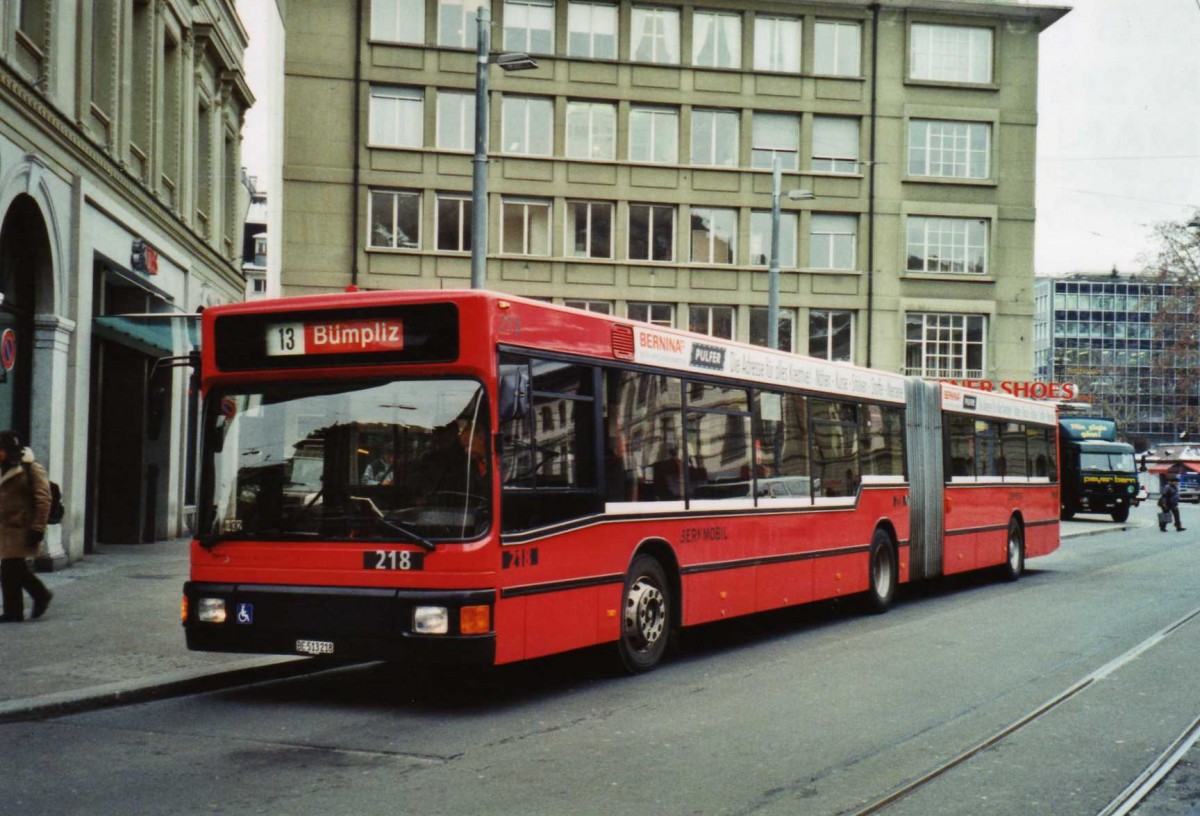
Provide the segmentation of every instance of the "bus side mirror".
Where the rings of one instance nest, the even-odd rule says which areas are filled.
[[[509,368],[501,373],[498,392],[498,407],[499,421],[502,423],[526,416],[528,412],[530,403],[530,380],[527,366]]]

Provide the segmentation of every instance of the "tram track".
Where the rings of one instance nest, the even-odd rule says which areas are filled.
[[[913,779],[893,789],[878,799],[858,809],[843,812],[841,816],[865,816],[885,812],[888,808],[936,781],[1030,725],[1038,721],[1155,647],[1186,625],[1200,617],[1200,607],[1197,607],[1112,660],[1096,669],[1031,711],[970,747]],[[1158,758],[1096,816],[1126,816],[1138,806],[1200,739],[1200,718],[1197,718]]]

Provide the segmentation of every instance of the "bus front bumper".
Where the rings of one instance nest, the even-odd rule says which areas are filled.
[[[311,587],[187,582],[184,587],[186,616],[183,622],[188,648],[195,651],[320,656],[354,659],[411,660],[443,664],[492,665],[495,660],[495,635],[490,626],[481,634],[464,634],[460,629],[460,610],[487,607],[489,622],[494,620],[495,591],[489,590],[439,591],[326,587]],[[445,631],[434,633],[415,631],[415,618],[427,619],[430,610],[445,610]]]

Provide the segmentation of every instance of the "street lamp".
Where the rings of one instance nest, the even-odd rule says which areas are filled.
[[[778,154],[773,157],[772,180],[772,195],[770,249],[768,275],[768,348],[778,350],[779,302],[779,238],[781,214],[780,209],[782,194],[781,189],[781,166]],[[812,192],[803,189],[789,190],[786,195],[789,200],[810,200],[815,197]]]
[[[478,31],[475,100],[475,150],[473,160],[473,174],[471,244],[471,287],[477,289],[486,287],[486,261],[488,237],[488,157],[490,102],[488,92],[488,64],[496,63],[504,71],[530,70],[537,67],[536,61],[524,53],[490,54],[490,40],[491,16],[489,4],[485,3],[478,8],[476,18]]]

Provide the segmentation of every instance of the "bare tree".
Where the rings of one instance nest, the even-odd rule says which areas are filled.
[[[1187,222],[1164,222],[1156,225],[1153,232],[1155,248],[1146,262],[1146,267],[1163,285],[1167,296],[1163,298],[1153,321],[1155,355],[1152,370],[1163,384],[1168,410],[1173,412],[1180,430],[1194,436],[1200,431],[1200,209]]]

